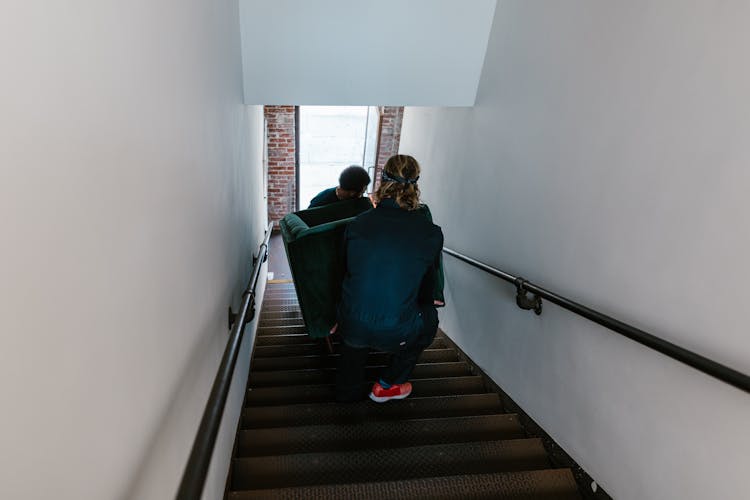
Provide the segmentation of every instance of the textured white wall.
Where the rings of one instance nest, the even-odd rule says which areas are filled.
[[[499,1],[474,109],[406,109],[400,152],[413,154],[423,163],[422,190],[446,236],[446,245],[535,282],[750,374],[750,348],[745,312],[750,271],[750,241],[748,191],[750,184],[750,66],[748,60],[750,4],[742,1],[531,2]],[[511,286],[446,257],[448,307],[441,316],[442,327],[617,499],[740,499],[748,497],[750,396],[547,303],[541,318],[515,308]]]
[[[166,499],[174,494],[227,337],[226,306],[237,301],[251,270],[251,255],[262,238],[266,212],[261,194],[261,108],[243,106],[238,4],[228,0],[95,1],[77,0],[70,2],[5,2],[0,13],[0,215],[0,391],[3,400],[0,430],[0,497],[11,499]],[[224,426],[206,498],[220,498],[242,394],[242,386],[233,392]]]
[[[473,105],[496,0],[380,0],[376,2],[343,0],[240,0],[242,20],[243,60],[245,71],[245,102],[249,104],[348,105],[431,105],[462,106]]]

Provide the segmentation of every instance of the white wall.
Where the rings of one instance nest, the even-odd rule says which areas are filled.
[[[474,109],[406,109],[400,152],[414,154],[423,164],[422,189],[449,246],[495,266],[523,276],[746,373],[750,373],[750,344],[746,319],[750,245],[748,190],[750,186],[750,68],[748,60],[750,4],[743,1],[528,2],[499,1]],[[541,318],[515,308],[511,286],[446,257],[448,307],[441,316],[442,327],[617,499],[739,499],[748,497],[750,396],[547,303]]]
[[[245,102],[249,104],[350,105],[430,105],[463,106],[473,105],[496,0],[394,0],[362,1],[340,0],[240,0],[242,20],[243,60],[245,71]]]
[[[251,270],[251,255],[261,241],[266,213],[261,194],[261,108],[243,106],[238,4],[227,0],[96,1],[76,0],[72,2],[5,2],[0,13],[0,236],[0,395],[0,497],[11,499],[164,499],[173,497],[227,338],[226,307],[237,302]],[[242,395],[242,386],[233,390],[206,497],[220,498]]]

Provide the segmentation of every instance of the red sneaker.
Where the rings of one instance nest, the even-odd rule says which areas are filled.
[[[379,382],[376,382],[373,386],[370,395],[369,394],[370,399],[378,403],[386,402],[394,399],[399,400],[408,397],[412,391],[412,386],[410,382],[406,382],[402,384],[393,384],[390,388],[386,389],[381,386]]]

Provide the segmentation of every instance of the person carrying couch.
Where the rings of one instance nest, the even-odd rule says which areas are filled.
[[[370,182],[370,178],[368,172],[362,167],[355,165],[351,165],[343,170],[339,177],[339,185],[322,191],[312,199],[308,208],[314,208],[349,199],[361,198]]]
[[[433,300],[434,283],[439,268],[443,237],[441,229],[416,210],[420,207],[418,183],[421,167],[413,157],[406,155],[395,155],[388,160],[383,171],[381,185],[373,196],[377,207],[358,215],[345,231],[345,272],[336,323],[330,332],[342,335],[341,356],[337,373],[336,400],[342,402],[357,401],[364,396],[362,389],[368,352],[374,349],[393,353],[389,364],[371,389],[370,398],[378,403],[407,397],[412,389],[409,379],[419,356],[432,342],[437,332],[438,320],[436,305],[444,305]]]

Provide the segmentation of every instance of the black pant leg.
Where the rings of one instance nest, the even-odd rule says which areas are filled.
[[[388,366],[384,371],[381,377],[383,381],[389,384],[400,384],[408,381],[420,355],[433,341],[437,331],[438,323],[437,310],[431,306],[426,306],[421,309],[422,321],[421,329],[414,338],[409,341],[404,347],[393,353]]]
[[[365,371],[369,348],[357,348],[348,346],[346,343],[342,343],[340,347],[341,355],[339,360],[336,378],[336,400],[339,402],[352,402],[362,400],[365,395],[363,391],[363,386],[365,375]]]

